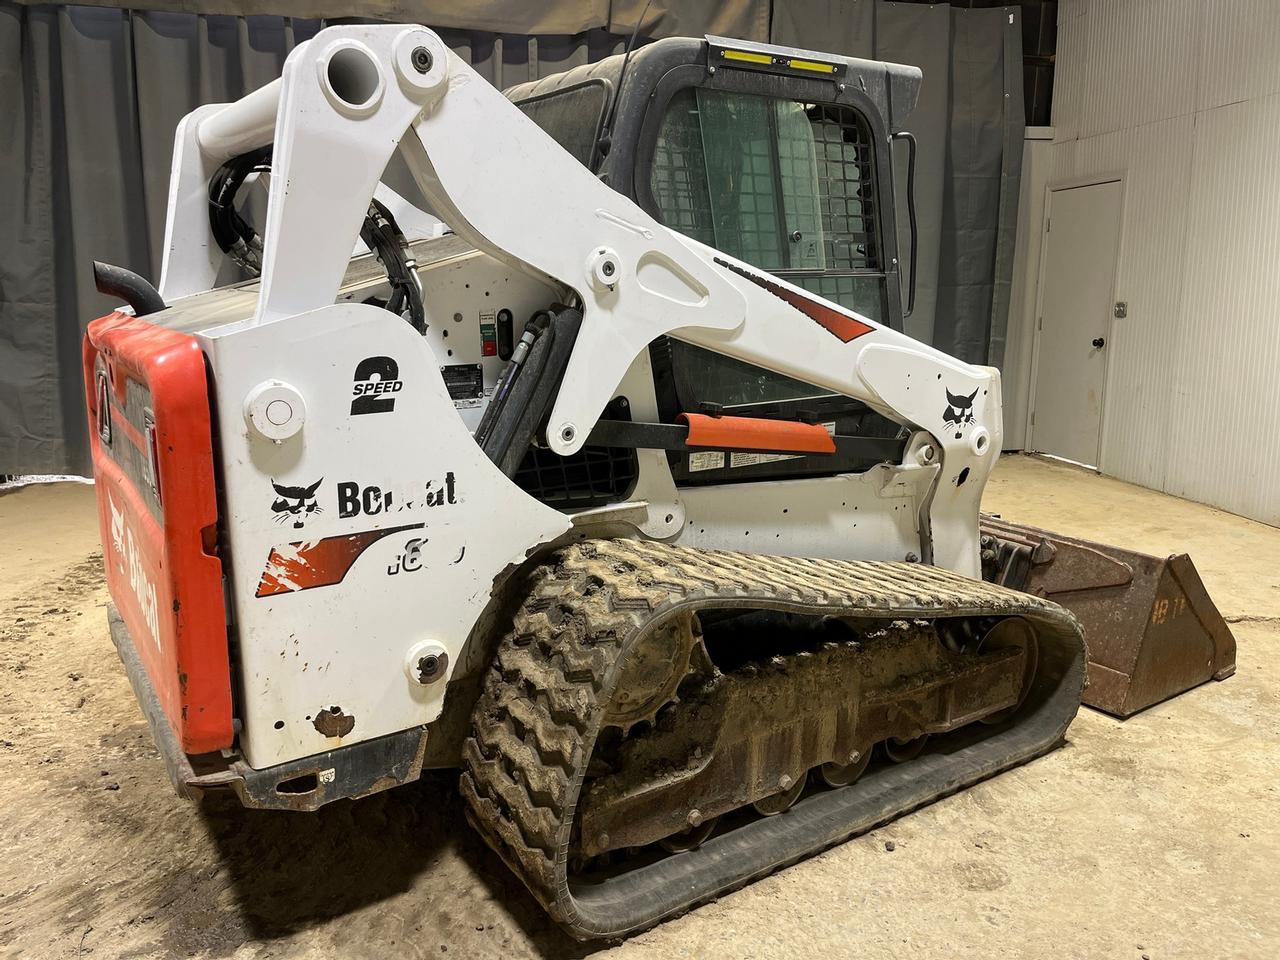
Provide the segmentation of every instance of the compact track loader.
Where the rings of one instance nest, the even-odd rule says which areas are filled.
[[[177,129],[160,289],[122,269],[97,265],[99,286],[129,305],[90,324],[83,354],[114,639],[178,791],[233,790],[247,807],[306,810],[413,781],[424,767],[458,766],[470,821],[553,916],[579,938],[630,933],[1057,746],[1078,709],[1088,669],[1082,624],[1066,607],[1081,587],[1113,591],[1122,601],[1080,611],[1128,609],[1139,560],[1108,558],[1105,577],[1064,583],[1052,571],[1095,547],[979,516],[982,488],[1001,448],[1000,375],[956,360],[901,333],[915,278],[900,275],[891,154],[920,86],[917,69],[716,38],[671,40],[501,94],[419,25],[333,26],[292,51],[279,80],[233,104],[199,107]],[[1186,683],[1225,673],[1235,660],[1229,636],[1187,562],[1156,578],[1135,625],[1139,645],[1178,644],[1195,655]],[[378,182],[397,149],[437,221]],[[261,231],[244,211],[242,189],[269,192]],[[236,263],[255,279],[218,285]]]

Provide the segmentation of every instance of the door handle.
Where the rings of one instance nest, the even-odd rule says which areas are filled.
[[[916,298],[918,250],[917,218],[914,186],[915,178],[917,143],[916,139],[910,132],[901,131],[892,135],[892,139],[904,139],[908,146],[906,196],[910,243],[909,249],[910,279],[907,296],[907,303],[903,316],[904,320],[913,314]]]
[[[1105,346],[1105,339],[1102,337],[1097,337],[1092,340],[1092,346],[1095,348],[1100,349]]]

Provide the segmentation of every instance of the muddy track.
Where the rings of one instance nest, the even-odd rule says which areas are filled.
[[[555,918],[580,938],[617,936],[648,926],[866,829],[1057,746],[1075,714],[1083,681],[1083,645],[1076,620],[1054,603],[917,564],[816,560],[711,552],[636,541],[593,541],[564,548],[549,558],[501,642],[474,713],[474,732],[465,745],[461,788],[473,824]],[[714,869],[699,868],[696,854],[684,854],[628,875],[609,893],[598,887],[577,896],[567,875],[575,809],[602,718],[637,639],[679,610],[718,607],[755,607],[808,614],[853,615],[884,619],[998,615],[1021,616],[1033,622],[1061,665],[1061,677],[1017,727],[943,760],[906,764],[890,794],[855,801],[860,784],[827,795],[848,794],[847,808],[802,829],[800,818],[778,818],[755,830],[773,846],[721,857]]]

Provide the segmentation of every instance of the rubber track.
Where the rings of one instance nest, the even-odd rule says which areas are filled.
[[[464,745],[461,787],[471,822],[557,921],[579,938],[619,936],[648,926],[996,772],[1048,751],[1059,743],[1080,702],[1084,654],[1079,626],[1069,613],[1051,602],[933,567],[891,562],[816,560],[704,551],[643,541],[594,540],[562,548],[545,560],[500,644],[473,716],[473,733]],[[799,814],[807,801],[760,827],[748,847],[735,851],[730,836],[711,840],[721,863],[709,875],[686,853],[649,867],[645,885],[622,883],[618,890],[573,891],[566,875],[574,812],[600,721],[630,646],[647,630],[679,610],[730,606],[896,619],[1015,614],[1033,621],[1049,648],[1063,651],[1064,674],[1051,693],[1053,709],[1036,712],[1038,728],[999,746],[999,756],[961,752],[910,773],[920,760],[888,772],[902,782],[876,789],[885,796],[859,800],[856,822],[841,823],[842,811]],[[662,869],[687,874],[663,884]],[[759,843],[778,845],[762,862]],[[932,776],[935,781],[922,792],[915,781]],[[829,797],[858,789],[858,784],[824,796]]]

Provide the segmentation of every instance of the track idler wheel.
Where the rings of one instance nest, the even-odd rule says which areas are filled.
[[[603,720],[605,726],[617,727],[625,735],[638,723],[654,721],[660,708],[677,701],[677,687],[692,669],[708,669],[709,663],[702,641],[701,625],[694,613],[685,613],[649,631],[632,648],[628,662]]]
[[[984,635],[977,648],[980,654],[1002,649],[1021,649],[1024,653],[1023,677],[1017,702],[1011,706],[982,718],[981,722],[985,724],[998,724],[1012,716],[1021,708],[1029,693],[1039,664],[1038,645],[1033,627],[1022,617],[1011,617],[999,621]]]

